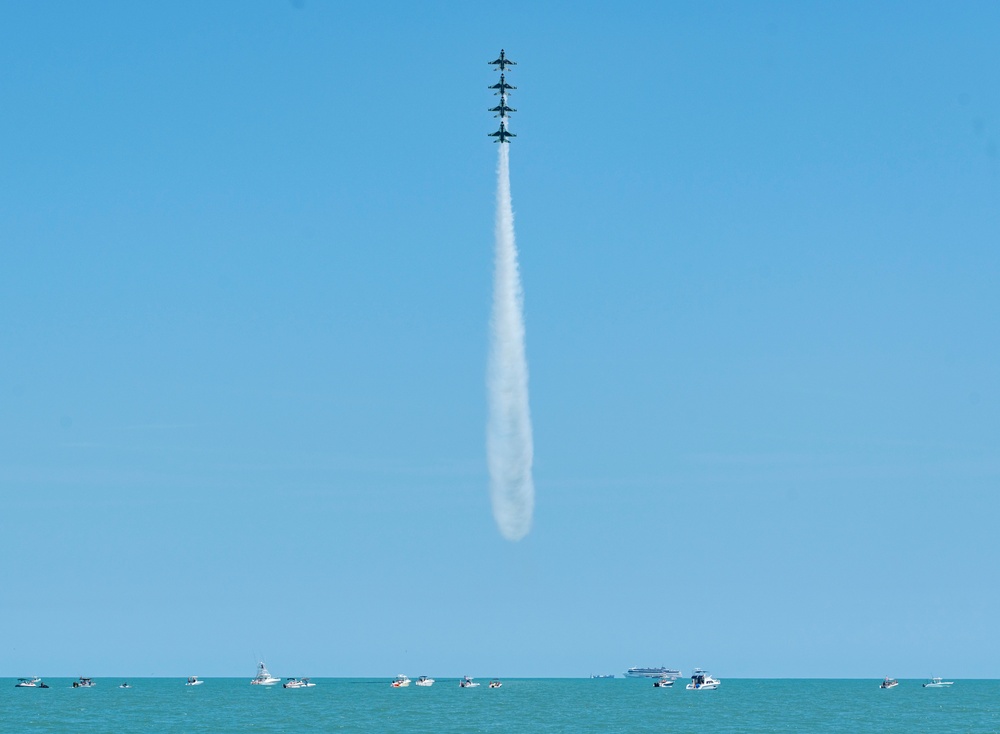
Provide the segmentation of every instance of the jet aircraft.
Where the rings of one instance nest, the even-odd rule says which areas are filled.
[[[504,74],[501,74],[500,80],[497,84],[488,86],[490,87],[487,88],[499,90],[494,94],[506,95],[509,90],[513,90],[517,88],[512,85],[506,84]]]
[[[504,143],[509,143],[508,137],[509,139],[517,136],[513,133],[509,132],[506,128],[503,120],[501,120],[500,127],[496,132],[488,134],[488,136],[498,138],[495,142]]]
[[[517,111],[515,108],[509,107],[506,103],[505,97],[502,97],[500,104],[494,108],[490,108],[489,111],[500,113],[493,116],[503,118],[509,117],[509,113]]]
[[[494,65],[499,66],[500,71],[503,72],[506,66],[511,66],[516,65],[516,62],[510,60],[505,57],[505,53],[503,49],[501,50],[499,58],[495,60],[487,63],[490,65]]]

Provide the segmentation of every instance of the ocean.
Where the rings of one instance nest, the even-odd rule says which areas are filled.
[[[249,679],[208,679],[199,687],[186,687],[184,678],[130,679],[131,689],[117,688],[123,679],[100,678],[92,689],[73,689],[71,679],[46,679],[50,689],[15,689],[15,679],[0,679],[0,732],[65,734],[163,732],[221,734],[248,732],[388,732],[427,733],[514,732],[520,734],[560,732],[702,732],[716,734],[730,732],[851,732],[961,734],[1000,732],[1000,680],[958,680],[948,689],[923,689],[919,680],[902,680],[894,690],[880,690],[878,680],[824,680],[724,679],[718,691],[685,691],[683,678],[671,689],[656,689],[649,680],[509,679],[500,689],[488,689],[484,678],[480,688],[460,689],[457,679],[439,679],[431,688],[390,688],[388,679],[313,679],[317,687],[297,690],[249,685]]]

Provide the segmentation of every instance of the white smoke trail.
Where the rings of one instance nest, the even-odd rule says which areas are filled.
[[[499,148],[497,202],[495,229],[495,257],[494,296],[491,323],[492,330],[487,375],[489,414],[487,429],[487,452],[493,513],[500,532],[507,540],[518,541],[530,532],[534,506],[534,487],[532,477],[533,445],[528,396],[528,375],[525,348],[522,292],[515,241],[509,175],[509,144],[500,143]]]

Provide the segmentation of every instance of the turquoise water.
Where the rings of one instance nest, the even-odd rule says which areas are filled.
[[[247,679],[207,679],[202,687],[186,687],[180,679],[130,679],[133,689],[118,689],[121,679],[96,679],[96,688],[72,689],[70,679],[49,679],[50,689],[14,689],[15,679],[0,680],[0,733],[45,732],[59,733],[200,732],[219,734],[242,732],[520,732],[723,732],[930,732],[934,734],[1000,732],[1000,681],[957,681],[951,689],[923,689],[918,681],[903,681],[893,690],[879,690],[879,680],[725,680],[718,691],[690,692],[680,680],[674,689],[657,689],[645,680],[514,679],[495,691],[487,688],[459,689],[456,679],[440,680],[431,688],[391,689],[387,680],[315,679],[316,688],[291,690],[250,686]]]

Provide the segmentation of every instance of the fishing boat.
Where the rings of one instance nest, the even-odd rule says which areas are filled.
[[[489,682],[488,687],[492,689],[502,687],[502,682],[498,679],[493,679]]]
[[[898,682],[896,679],[886,676],[880,685],[880,689],[889,689],[898,686]]]
[[[281,683],[281,680],[272,676],[267,669],[265,664],[263,661],[259,663],[257,675],[251,681],[252,685],[272,686]]]
[[[74,681],[72,685],[73,688],[88,688],[93,687],[96,685],[91,678],[84,677],[80,677],[78,681]]]
[[[196,686],[201,685],[205,682],[196,676],[189,676],[185,684],[187,686]]]
[[[415,681],[415,685],[421,687],[430,687],[435,683],[434,679],[424,675],[422,675]]]
[[[461,688],[471,688],[478,687],[481,685],[468,676],[463,676],[459,683]]]
[[[945,681],[940,677],[933,677],[930,682],[923,683],[921,687],[928,688],[944,688],[949,687],[953,685],[953,681]]]
[[[309,678],[288,678],[283,685],[283,688],[290,689],[314,687],[316,684],[311,682]]]
[[[672,687],[674,683],[674,679],[664,677],[657,680],[653,683],[653,686],[659,688],[668,688]]]
[[[705,671],[696,668],[691,677],[691,682],[686,687],[687,690],[715,690],[721,685],[721,681],[715,679]]]
[[[48,687],[44,685],[39,677],[34,677],[32,678],[19,678],[14,687],[23,688],[31,688]]]
[[[400,674],[390,684],[392,688],[408,687],[411,682],[407,676]]]

